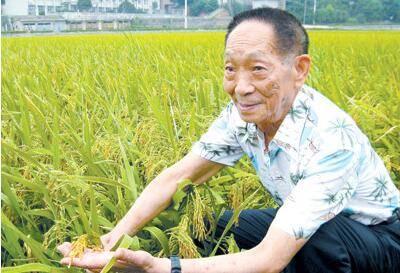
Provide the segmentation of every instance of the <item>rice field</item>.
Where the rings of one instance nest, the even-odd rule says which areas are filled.
[[[54,247],[61,242],[74,240],[83,233],[95,237],[111,229],[126,212],[143,189],[159,172],[181,158],[206,129],[229,100],[222,89],[224,33],[208,33],[128,34],[17,38],[2,38],[2,66],[2,119],[1,250],[3,272],[61,272],[74,270],[58,267],[59,256]],[[353,117],[383,159],[396,185],[400,185],[400,31],[365,32],[314,31],[310,33],[313,65],[308,84],[318,89]],[[213,239],[213,232],[206,229],[202,220],[211,217],[209,207],[213,207],[217,215],[227,208],[233,208],[237,212],[245,208],[258,208],[275,205],[263,189],[247,159],[243,158],[235,168],[226,168],[206,184],[198,187],[189,184],[189,191],[179,190],[170,207],[133,238],[134,246],[160,256],[178,253],[184,257],[214,256],[216,250],[197,247],[194,240]],[[239,251],[233,239],[227,236],[217,244],[228,252]]]

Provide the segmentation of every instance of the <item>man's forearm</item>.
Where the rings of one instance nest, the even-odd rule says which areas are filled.
[[[268,268],[268,264],[270,265],[273,263],[267,261],[267,257],[263,256],[260,251],[255,248],[238,253],[197,259],[181,259],[182,273],[255,273],[265,273],[280,272],[272,267]],[[165,259],[159,258],[159,263],[160,267],[154,272],[163,273],[170,272],[171,268],[169,259]]]
[[[177,189],[178,183],[184,179],[190,179],[193,183],[200,184],[219,171],[223,166],[223,165],[206,160],[197,155],[189,152],[184,158],[159,174],[144,190],[129,211],[117,225],[112,232],[116,234],[125,233],[132,235],[139,231],[144,225],[155,217],[169,205],[173,196]]]
[[[115,232],[126,233],[130,235],[136,234],[144,225],[155,217],[169,205],[173,196],[177,189],[177,183],[179,178],[172,175],[167,169],[159,175],[150,183],[147,186],[143,191],[127,213],[120,221],[114,229]]]
[[[182,273],[222,273],[226,272],[233,273],[255,273],[260,272],[264,273],[277,272],[281,272],[289,263],[294,256],[308,240],[304,239],[297,239],[292,235],[284,231],[277,227],[272,223],[263,241],[255,247],[249,250],[238,253],[198,259],[181,259]],[[171,269],[170,259],[156,258],[155,265],[153,273],[168,273]]]

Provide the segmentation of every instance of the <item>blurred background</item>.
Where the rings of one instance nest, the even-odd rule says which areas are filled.
[[[33,0],[1,0],[2,21],[1,26],[2,33],[27,32],[53,32],[142,30],[179,29],[183,28],[196,29],[224,29],[233,15],[245,10],[261,7],[275,7],[287,10],[293,14],[308,27],[325,28],[333,27],[356,28],[397,28],[400,21],[400,0],[34,0]]]

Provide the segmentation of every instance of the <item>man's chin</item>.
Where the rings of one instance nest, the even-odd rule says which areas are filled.
[[[244,121],[248,123],[256,123],[258,122],[260,118],[255,116],[253,113],[252,115],[240,113],[240,110],[239,112],[240,118]]]

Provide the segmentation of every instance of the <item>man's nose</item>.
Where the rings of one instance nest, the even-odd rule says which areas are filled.
[[[241,96],[245,96],[254,92],[255,91],[255,87],[252,84],[249,78],[245,76],[238,78],[237,83],[235,88],[235,92],[236,94]]]

